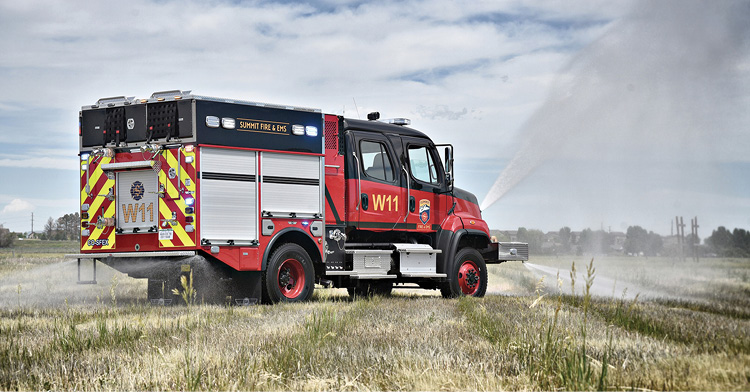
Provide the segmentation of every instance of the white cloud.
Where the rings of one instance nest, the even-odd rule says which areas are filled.
[[[79,170],[77,165],[78,161],[76,155],[72,155],[69,157],[63,158],[43,157],[45,156],[36,157],[14,158],[0,158],[0,167],[23,168],[36,168],[60,170],[71,170],[75,171]]]
[[[639,17],[669,21],[668,15],[649,16],[649,2],[624,1],[611,3],[559,0],[532,2],[514,0],[463,2],[448,0],[367,1],[321,0],[308,2],[236,1],[155,1],[107,2],[42,0],[31,2],[0,2],[0,24],[5,32],[0,38],[0,86],[0,167],[76,170],[77,116],[79,108],[101,97],[119,95],[146,97],[155,91],[182,88],[200,94],[321,108],[325,112],[357,117],[352,100],[356,100],[360,115],[379,110],[384,118],[412,116],[413,125],[437,141],[455,145],[457,168],[475,166],[472,160],[503,163],[519,148],[517,141],[529,138],[520,132],[536,109],[543,105],[561,69],[584,48],[598,40],[616,52],[621,48],[604,38],[635,9]],[[748,157],[747,117],[739,118],[732,107],[723,117],[733,119],[732,130],[713,134],[724,141],[719,151],[706,149],[706,156]],[[604,75],[640,75],[646,63],[632,46],[624,46],[618,61],[605,67]],[[651,100],[642,87],[669,75],[658,74],[634,84],[640,105],[653,105],[653,110],[671,114],[680,112]],[[723,22],[720,18],[688,30],[684,39],[722,37]],[[596,142],[643,145],[649,143],[629,140],[625,133],[610,137],[603,133],[591,135]],[[477,194],[487,189],[500,167],[495,172],[473,180],[466,187]],[[613,94],[585,109],[593,110],[630,102]],[[750,62],[746,57],[736,67],[748,86]],[[683,80],[684,92],[703,84],[701,72],[693,79]],[[525,205],[519,217],[534,222],[545,221]],[[9,153],[11,143],[38,146],[27,153]],[[632,116],[612,110],[612,120],[633,124]],[[577,125],[559,121],[556,113],[548,119],[555,129]],[[683,4],[668,3],[663,7],[679,14]],[[712,46],[721,54],[727,43]],[[662,52],[679,51],[684,46],[673,46]],[[708,103],[722,101],[719,96],[706,98]],[[642,38],[647,31],[642,30],[629,36]],[[576,156],[576,148],[559,150]],[[699,146],[702,137],[686,143]],[[605,156],[609,149],[601,147],[598,151]],[[750,102],[745,92],[744,107]],[[654,140],[651,133],[642,140]]]
[[[25,200],[19,199],[14,199],[4,207],[0,213],[1,214],[15,213],[27,211],[34,211],[35,206],[29,202]]]

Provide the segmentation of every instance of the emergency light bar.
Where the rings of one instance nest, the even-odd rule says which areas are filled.
[[[406,118],[392,118],[394,119],[390,119],[386,120],[387,123],[396,125],[405,126],[409,125],[411,124],[411,120]]]

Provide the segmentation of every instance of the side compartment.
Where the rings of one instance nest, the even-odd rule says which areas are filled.
[[[255,151],[201,147],[200,152],[200,225],[201,245],[258,245],[258,232],[257,197],[258,193],[257,174],[257,160]]]

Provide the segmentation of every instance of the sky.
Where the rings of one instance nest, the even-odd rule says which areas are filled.
[[[93,104],[98,98],[124,95],[146,98],[156,91],[180,89],[203,95],[320,108],[323,112],[361,118],[376,110],[385,118],[406,117],[436,142],[454,144],[456,185],[475,194],[483,205],[483,216],[491,228],[512,230],[521,227],[555,231],[564,226],[622,231],[633,224],[667,235],[674,216],[699,217],[701,238],[718,226],[750,228],[750,116],[745,112],[750,103],[750,2],[681,1],[389,1],[323,0],[301,1],[19,1],[0,0],[0,213],[0,224],[15,231],[30,231],[33,212],[35,232],[41,230],[46,220],[79,210],[77,117],[81,106]]]

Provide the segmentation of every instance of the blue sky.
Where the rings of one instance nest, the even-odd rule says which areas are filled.
[[[127,2],[67,1],[0,1],[0,87],[0,223],[17,231],[29,231],[33,211],[37,231],[47,219],[77,210],[77,118],[80,107],[111,95],[147,97],[154,91],[180,89],[200,94],[321,108],[325,112],[355,117],[377,110],[385,117],[407,117],[437,142],[455,145],[457,185],[485,199],[497,177],[514,159],[530,167],[501,199],[485,209],[484,216],[492,228],[514,229],[520,226],[554,231],[567,224],[575,230],[603,227],[621,231],[634,224],[668,235],[673,215],[700,216],[702,238],[719,225],[750,228],[750,205],[748,116],[738,113],[750,103],[748,45],[741,15],[746,3],[683,2],[495,1],[460,2],[446,1],[161,1],[136,0]],[[697,26],[703,34],[693,37],[687,26]],[[621,87],[633,94],[621,100]]]

